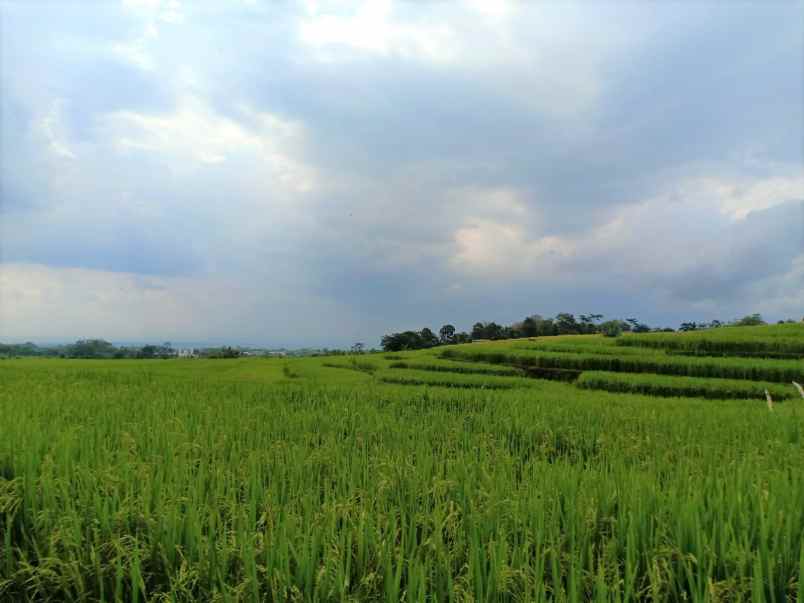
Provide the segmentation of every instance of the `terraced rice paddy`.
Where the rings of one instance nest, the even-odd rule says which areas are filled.
[[[444,371],[416,370],[409,369],[403,371],[393,370],[382,371],[377,377],[381,382],[414,385],[426,385],[448,387],[462,387],[482,389],[510,389],[518,387],[531,387],[539,385],[524,377],[502,377],[485,374],[452,373],[448,374]]]
[[[574,337],[468,344],[416,352],[343,358],[137,361],[0,360],[0,601],[779,601],[804,600],[804,403],[788,380],[804,381],[804,359],[678,356],[678,344],[644,346],[628,338]],[[789,328],[782,337],[770,326],[766,340],[794,349]],[[761,349],[759,335],[714,334]],[[770,412],[764,400],[765,388],[778,402]],[[532,377],[536,375],[575,379],[567,383]]]
[[[470,349],[459,345],[456,349],[444,351],[447,358],[455,360],[466,360],[546,369],[595,370],[711,378],[758,380],[785,383],[802,379],[802,362],[795,360],[779,360],[752,358],[704,357],[677,356],[646,350],[643,354],[618,356],[595,353],[561,352],[542,352],[533,350],[480,348]]]
[[[631,393],[638,393],[655,396],[679,396],[724,399],[765,399],[765,392],[769,392],[774,400],[778,401],[800,396],[794,388],[782,384],[731,379],[704,379],[692,377],[682,377],[598,371],[583,371],[576,384],[582,388]]]
[[[772,326],[740,327],[728,327],[703,331],[691,331],[686,333],[660,334],[636,334],[618,340],[618,344],[625,346],[647,347],[696,353],[766,357],[778,356],[783,357],[804,358],[804,323]]]

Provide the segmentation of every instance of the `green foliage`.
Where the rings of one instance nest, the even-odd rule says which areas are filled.
[[[565,313],[559,313],[555,319],[556,332],[560,335],[567,334],[577,334],[581,332],[580,328],[573,314]]]
[[[554,318],[544,318],[537,313],[507,327],[494,322],[476,322],[473,326],[470,334],[457,332],[452,324],[443,325],[437,338],[427,327],[420,332],[410,331],[385,335],[381,341],[383,349],[387,351],[415,350],[444,345],[467,343],[471,341],[493,341],[517,338],[593,334],[601,332],[599,322],[603,317],[602,313],[581,314],[578,319],[572,313],[560,313]],[[630,318],[636,332],[645,332],[651,330],[648,326]],[[614,321],[620,323],[625,330],[632,330],[632,325],[623,321]]]
[[[445,345],[455,343],[463,343],[469,340],[469,336],[465,333],[456,333],[455,328],[451,325],[445,325],[440,329],[438,337],[431,329],[425,327],[420,332],[412,331],[407,331],[389,334],[382,337],[381,344],[383,351],[393,352],[426,349],[441,345]]]
[[[505,338],[507,335],[505,327],[502,326],[492,321],[493,322],[478,322],[473,325],[471,334],[471,338],[475,340],[496,340]]]
[[[456,330],[454,326],[450,324],[444,324],[439,331],[439,339],[441,344],[446,345],[455,343],[456,334]]]
[[[637,319],[633,318],[627,318],[623,323],[629,327],[627,330],[634,333],[646,333],[651,331],[650,327],[644,323],[640,323]]]
[[[776,401],[797,395],[792,385],[774,382],[804,369],[802,361],[674,356],[665,351],[694,353],[702,338],[744,354],[762,344],[790,349],[804,337],[804,324],[773,327],[720,328],[675,335],[629,335],[613,340],[595,334],[480,343],[383,355],[290,359],[237,358],[190,361],[6,360],[0,368],[0,601],[398,601],[402,600],[565,601],[784,601],[804,598],[804,477],[804,414],[796,397],[768,411],[762,399],[767,388]],[[619,345],[623,340],[661,342],[662,346]],[[592,314],[577,323],[582,331],[596,320]],[[575,385],[527,378],[574,379]],[[759,374],[779,376],[770,383],[756,381]]]
[[[437,346],[439,343],[439,338],[435,335],[431,329],[425,327],[425,328],[420,331],[419,335],[421,343],[421,347],[426,348]]]
[[[804,323],[799,323],[769,326],[724,327],[673,334],[656,333],[641,335],[630,335],[617,340],[618,345],[711,354],[768,356],[781,355],[804,357]]]
[[[397,370],[389,369],[378,372],[375,376],[382,382],[409,385],[422,385],[479,389],[510,389],[520,387],[533,387],[539,384],[533,380],[522,377],[491,376],[487,373],[481,374],[466,372],[459,373],[448,371],[434,371],[430,369],[421,370],[417,369]]]
[[[0,371],[0,601],[327,601],[474,600],[478,601],[795,600],[802,595],[804,511],[804,417],[791,401],[770,414],[762,404],[653,398],[578,389],[569,385],[533,380],[530,387],[495,390],[385,385],[361,372],[330,369],[314,358],[298,360],[242,359],[188,362],[30,360],[3,362]],[[359,380],[343,386],[319,385],[338,376]],[[508,378],[456,374],[502,384]],[[283,385],[283,367],[298,377]],[[410,378],[439,373],[416,370]],[[422,352],[404,356],[425,361]]]
[[[579,387],[617,392],[635,393],[653,396],[670,396],[697,397],[713,399],[765,399],[765,390],[769,391],[775,401],[799,397],[792,384],[785,386],[780,384],[739,380],[719,379],[704,379],[692,377],[678,377],[665,375],[603,372],[604,371],[584,371],[576,383]]]
[[[383,336],[381,343],[382,349],[387,352],[394,352],[406,350],[412,350],[421,349],[427,347],[425,342],[422,338],[421,333],[413,331],[406,331],[399,333],[395,333]]]
[[[556,327],[553,319],[545,319],[539,315],[533,315],[526,318],[520,323],[512,325],[512,329],[515,337],[534,337],[551,336],[556,335]]]
[[[85,340],[80,340],[66,348],[65,353],[68,357],[75,358],[93,358],[97,359],[108,358],[113,358],[115,354],[116,350],[115,346],[109,342],[101,339],[87,339]]]
[[[450,359],[552,369],[562,369],[664,374],[668,375],[755,380],[788,383],[794,380],[804,381],[804,363],[788,360],[780,360],[737,358],[680,357],[647,351],[643,354],[618,356],[594,353],[548,352],[531,350],[465,346],[443,351],[443,357]]]
[[[31,342],[27,342],[20,344],[4,344],[0,343],[0,358],[7,357],[22,357],[45,356],[54,356],[58,354],[57,348],[41,347]]]
[[[239,358],[241,355],[241,351],[230,346],[224,346],[224,347],[208,349],[205,354],[206,358],[217,359],[224,359]]]
[[[148,359],[160,358],[165,359],[175,355],[169,343],[166,343],[160,346],[148,344],[137,350],[133,350],[129,351],[130,355],[137,358]],[[215,351],[208,357],[238,357],[233,354],[226,355],[228,351],[232,351],[232,348],[225,348],[220,351]],[[126,354],[126,350],[119,349],[115,351],[114,357],[121,358]]]
[[[515,344],[509,347],[515,350],[529,350],[551,352],[574,353],[599,354],[611,356],[644,356],[646,349],[631,347],[622,347],[613,345],[614,341],[610,339],[600,338],[599,341],[608,345],[597,345],[590,342],[573,343],[565,338],[563,341],[557,338],[551,338],[538,341],[534,343],[522,344]],[[655,350],[646,350],[650,354],[656,355]],[[568,338],[575,339],[578,337]]]
[[[324,362],[323,366],[334,368],[342,368],[365,372],[370,374],[374,372],[379,368],[378,364],[367,360],[363,360],[353,356],[345,360]]]
[[[761,315],[757,313],[748,315],[734,322],[734,326],[757,326],[766,324]]]
[[[606,337],[612,337],[610,338],[618,337],[622,334],[623,330],[622,322],[618,320],[611,320],[605,322],[600,325],[600,332]]]
[[[501,366],[490,364],[467,362],[457,362],[435,358],[423,360],[399,360],[390,364],[388,368],[397,369],[407,369],[421,371],[447,372],[451,373],[464,374],[495,375],[500,376],[523,376],[523,371],[514,367]]]

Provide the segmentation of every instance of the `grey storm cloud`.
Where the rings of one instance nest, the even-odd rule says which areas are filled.
[[[130,334],[109,304],[134,303],[126,318],[141,325],[136,334],[158,337],[173,326],[154,320],[155,307],[167,307],[202,324],[204,337],[272,340],[293,343],[374,341],[385,331],[450,321],[465,329],[477,320],[513,321],[531,313],[601,311],[666,324],[759,311],[781,318],[797,312],[804,301],[804,184],[801,147],[804,34],[797,3],[660,3],[647,7],[634,3],[369,3],[351,6],[312,2],[288,5],[190,3],[173,0],[124,0],[118,4],[3,2],[2,11],[0,174],[0,269],[11,294],[0,298],[0,327],[11,336],[73,336],[67,325],[102,325],[110,337]],[[68,307],[77,276],[95,291],[81,310]],[[45,319],[59,295],[64,296],[64,321],[49,331]],[[196,339],[191,323],[178,321],[170,337]],[[325,319],[333,326],[322,337],[318,325]],[[5,299],[29,300],[25,310]]]
[[[804,255],[804,202],[790,202],[765,210],[751,213],[743,220],[720,233],[717,239],[699,242],[701,261],[683,272],[670,278],[668,285],[673,294],[683,300],[750,299],[751,291],[757,283],[791,274],[796,260]],[[804,281],[798,281],[803,292]]]

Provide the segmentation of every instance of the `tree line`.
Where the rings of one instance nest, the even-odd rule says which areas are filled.
[[[141,346],[118,347],[105,339],[81,339],[71,344],[40,346],[30,342],[19,344],[0,344],[0,356],[43,356],[69,358],[100,359],[125,359],[167,358],[175,356],[176,352],[168,341],[159,345],[150,344]]]
[[[577,317],[571,313],[559,313],[555,317],[545,318],[537,314],[531,315],[520,321],[507,326],[501,325],[494,322],[476,322],[470,332],[458,332],[453,324],[443,325],[437,335],[430,329],[426,327],[419,331],[411,330],[388,334],[382,337],[381,342],[382,349],[389,352],[430,348],[440,345],[464,343],[481,340],[492,340],[577,334],[600,334],[611,337],[616,337],[625,332],[641,333],[654,332],[675,332],[673,328],[654,328],[634,318],[618,319],[603,321],[604,316],[600,314],[581,314]],[[715,328],[726,326],[753,326],[767,324],[760,314],[752,314],[729,322],[724,322],[719,320],[681,323],[678,331],[688,331]],[[778,324],[796,322],[792,320],[783,321]]]
[[[164,359],[176,357],[178,352],[168,341],[161,344],[148,344],[140,346],[116,346],[105,339],[95,339],[82,339],[70,344],[47,346],[39,346],[31,342],[20,344],[0,344],[0,357],[56,357],[78,359]],[[195,350],[197,356],[208,358],[236,358],[242,355],[242,350],[228,346],[223,346]]]
[[[603,332],[615,323],[619,332],[626,331],[646,332],[652,329],[633,318],[623,321],[615,321],[601,322],[603,314],[583,314],[578,317],[570,313],[560,313],[552,318],[545,318],[537,314],[529,316],[521,321],[506,326],[493,322],[476,322],[470,332],[458,331],[453,324],[446,324],[440,328],[437,336],[431,329],[426,327],[419,331],[406,331],[382,336],[381,345],[384,351],[396,351],[428,348],[443,345],[463,343],[480,340],[492,340],[572,334],[591,334]]]
[[[475,322],[470,332],[458,331],[453,324],[444,324],[437,333],[426,327],[418,331],[411,330],[384,335],[381,340],[382,350],[388,352],[429,348],[441,345],[465,343],[480,340],[492,340],[574,334],[601,334],[615,338],[624,332],[674,332],[673,328],[654,328],[634,318],[603,321],[603,314],[582,314],[577,317],[570,313],[559,313],[555,317],[545,318],[537,314],[531,315],[520,321],[506,326],[493,322]],[[168,342],[138,346],[117,346],[103,339],[82,339],[70,344],[42,346],[29,342],[17,344],[0,344],[0,357],[47,357],[106,359],[154,359],[175,357],[178,351]],[[767,324],[760,314],[754,313],[729,322],[719,320],[682,322],[678,331],[692,331],[730,326],[754,326]],[[194,349],[194,355],[207,358],[235,358],[252,352],[229,346]],[[325,349],[321,350],[305,350],[302,355],[330,355],[364,353],[366,344],[356,342],[350,350]],[[778,324],[797,322],[789,319],[778,321]]]

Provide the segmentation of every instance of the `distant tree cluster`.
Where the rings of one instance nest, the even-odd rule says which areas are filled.
[[[81,339],[72,344],[49,346],[39,346],[30,342],[22,344],[0,344],[0,356],[13,357],[56,356],[67,358],[111,358],[124,357],[130,352],[124,348],[118,348],[106,340],[100,339]]]
[[[460,333],[456,333],[455,327],[451,325],[444,325],[439,331],[439,336],[436,336],[434,332],[429,328],[425,327],[420,331],[406,331],[383,336],[381,340],[381,346],[384,351],[399,351],[431,348],[439,345],[453,343],[463,343],[471,341],[470,335],[464,332]]]
[[[428,327],[418,331],[407,331],[389,334],[382,337],[381,343],[383,351],[397,351],[423,349],[441,345],[483,340],[491,340],[576,334],[602,334],[608,337],[617,337],[626,332],[638,333],[657,332],[674,332],[673,328],[653,328],[635,318],[616,319],[603,322],[604,315],[595,313],[575,315],[570,313],[560,313],[552,318],[545,318],[537,314],[529,316],[519,322],[506,326],[493,322],[476,322],[470,332],[458,332],[452,324],[443,325],[437,337]],[[754,313],[729,322],[717,320],[698,322],[682,322],[678,331],[688,331],[715,328],[726,326],[753,326],[766,324],[761,315]],[[793,319],[778,323],[794,323]]]
[[[25,357],[48,356],[54,356],[58,355],[58,348],[54,346],[46,347],[39,346],[31,342],[27,342],[20,344],[4,344],[0,343],[0,357]]]
[[[29,342],[24,344],[0,344],[0,357],[20,357],[45,356],[75,359],[165,359],[177,356],[177,351],[168,341],[161,344],[148,344],[140,346],[116,346],[105,339],[81,339],[74,343],[55,346],[41,347]],[[240,349],[227,346],[216,348],[207,348],[198,351],[198,356],[213,358],[231,358],[238,357],[243,353]]]
[[[168,341],[160,345],[149,344],[139,347],[118,347],[103,339],[85,339],[62,347],[59,351],[59,356],[69,358],[98,359],[163,359],[172,357],[177,354]]]
[[[102,339],[87,339],[85,340],[80,340],[73,344],[66,346],[62,355],[66,357],[75,358],[114,358],[124,351],[119,349],[111,343]]]
[[[380,342],[384,351],[395,351],[425,349],[440,345],[463,343],[480,340],[492,340],[572,334],[592,334],[604,332],[620,334],[624,331],[646,332],[652,329],[633,318],[622,321],[611,321],[601,324],[602,314],[583,314],[577,317],[570,313],[560,313],[553,318],[545,318],[537,314],[527,317],[519,322],[506,326],[493,322],[476,322],[470,332],[458,332],[452,324],[443,325],[437,337],[430,328],[425,328],[420,331],[407,331],[385,335]]]
[[[707,322],[682,322],[678,330],[683,332],[716,328],[724,326],[760,326],[768,324],[759,313],[754,313],[729,322],[723,322],[719,320],[714,320]],[[778,321],[778,324],[785,324],[790,323],[794,324],[796,321],[790,319]]]
[[[217,348],[212,348],[205,350],[204,356],[208,358],[213,358],[217,359],[226,358],[239,358],[242,354],[241,350],[228,346]]]

